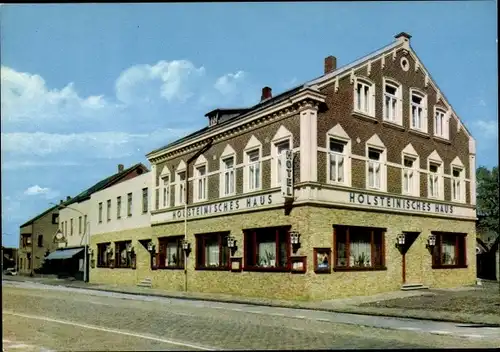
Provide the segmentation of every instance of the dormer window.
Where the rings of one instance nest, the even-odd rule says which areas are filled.
[[[213,126],[217,124],[217,115],[212,115],[211,117],[210,115],[209,122],[209,126]]]

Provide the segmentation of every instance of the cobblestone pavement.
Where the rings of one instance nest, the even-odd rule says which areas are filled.
[[[262,349],[386,348],[451,347],[497,347],[500,343],[500,331],[490,328],[481,329],[481,333],[470,333],[471,329],[461,328],[423,332],[414,322],[401,320],[390,324],[399,325],[401,331],[389,326],[387,318],[357,316],[357,321],[351,319],[348,324],[339,323],[343,316],[335,313],[221,303],[168,299],[156,297],[137,296],[35,284],[12,283],[3,285],[3,335],[5,339],[32,346],[42,346],[47,350],[151,350]],[[387,328],[365,326],[364,320],[370,320],[372,325],[379,325]],[[419,322],[428,326],[430,322]]]
[[[482,286],[470,287],[463,287],[459,289],[451,290],[446,290],[434,289],[423,295],[403,298],[399,298],[361,304],[362,307],[393,308],[404,308],[408,310],[422,310],[439,311],[461,313],[479,315],[496,314],[500,319],[500,294],[497,282],[484,282]]]

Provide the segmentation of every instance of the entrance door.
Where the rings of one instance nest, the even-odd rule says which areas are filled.
[[[417,284],[421,283],[422,277],[422,267],[421,258],[419,257],[417,247],[412,247],[413,244],[419,236],[420,232],[403,232],[405,236],[405,243],[400,250],[402,257],[402,263],[401,272],[402,276],[401,280],[402,284]]]

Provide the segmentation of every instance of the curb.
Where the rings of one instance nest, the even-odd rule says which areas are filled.
[[[61,283],[41,283],[47,285],[67,287],[97,291],[124,294],[139,296],[145,296],[165,298],[193,301],[200,301],[226,303],[241,304],[255,306],[259,306],[308,310],[358,315],[388,317],[408,319],[424,321],[434,321],[455,323],[464,324],[486,324],[492,327],[500,327],[500,323],[493,323],[476,320],[457,319],[441,317],[424,317],[405,314],[400,314],[393,312],[375,312],[371,311],[365,312],[361,311],[359,312],[338,308],[330,308],[310,307],[298,306],[291,304],[277,304],[262,302],[250,302],[243,300],[218,298],[187,297],[164,294],[152,292],[132,292],[119,289],[113,289],[75,286]],[[26,280],[16,280],[2,279],[8,281],[27,282],[31,283],[34,281]],[[357,306],[349,306],[355,309]]]

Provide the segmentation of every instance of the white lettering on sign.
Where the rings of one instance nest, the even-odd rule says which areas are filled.
[[[367,194],[350,192],[349,195],[349,202],[356,204],[393,209],[417,211],[428,213],[448,214],[450,215],[454,213],[454,209],[453,205],[433,203],[397,197],[385,196],[376,196]]]
[[[281,182],[281,191],[284,198],[294,198],[293,165],[293,154],[292,150],[285,150],[280,154],[281,170],[282,179]]]
[[[205,205],[190,207],[187,210],[188,218],[195,217],[201,217],[214,215],[233,212],[235,211],[242,210],[251,209],[273,204],[273,194],[262,195],[232,200]],[[184,209],[180,209],[166,214],[170,215],[167,220],[177,220],[184,219]]]

